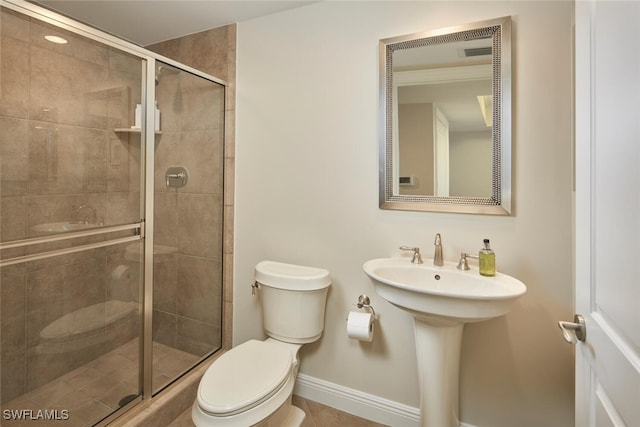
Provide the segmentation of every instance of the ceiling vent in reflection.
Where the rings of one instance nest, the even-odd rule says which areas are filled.
[[[465,57],[471,57],[480,56],[491,55],[492,53],[492,47],[481,47],[477,48],[468,48],[464,49],[464,53]]]

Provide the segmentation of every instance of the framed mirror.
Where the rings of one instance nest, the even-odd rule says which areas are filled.
[[[384,209],[503,215],[510,215],[511,209],[511,17],[501,18],[438,30],[380,40],[380,77],[379,206]]]

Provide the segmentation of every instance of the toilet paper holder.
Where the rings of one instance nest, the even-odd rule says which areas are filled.
[[[372,314],[374,318],[376,318],[376,314],[374,309],[370,304],[370,298],[366,295],[363,294],[358,297],[358,301],[355,305],[360,309],[365,308],[371,311]]]

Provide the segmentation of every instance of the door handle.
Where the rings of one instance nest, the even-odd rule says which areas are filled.
[[[584,342],[586,339],[586,325],[583,316],[577,313],[574,317],[574,322],[563,321],[559,321],[558,324],[559,327],[562,331],[563,337],[568,343],[575,344],[579,341]]]

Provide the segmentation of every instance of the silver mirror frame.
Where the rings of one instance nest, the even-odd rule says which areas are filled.
[[[379,205],[381,209],[498,215],[510,215],[512,199],[511,176],[512,137],[511,132],[511,18],[509,16],[453,27],[384,39],[380,41],[379,49],[379,101],[380,105],[379,136]],[[492,139],[493,147],[492,196],[488,198],[476,197],[450,197],[394,194],[393,171],[393,104],[393,52],[397,50],[426,46],[481,37],[492,37],[493,99],[493,118]]]

